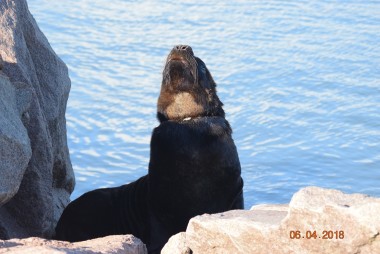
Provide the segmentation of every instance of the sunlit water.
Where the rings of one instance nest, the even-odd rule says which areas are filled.
[[[246,208],[258,203],[286,203],[299,188],[310,185],[339,189],[349,193],[360,192],[380,197],[380,3],[375,1],[208,1],[202,4],[191,1],[159,1],[87,0],[67,1],[29,0],[30,10],[57,53],[69,67],[72,86],[67,112],[68,142],[77,183],[72,199],[87,191],[100,187],[117,186],[130,182],[147,173],[149,158],[149,145],[152,129],[159,124],[155,117],[157,100],[165,58],[173,46],[180,43],[191,45],[196,55],[203,59],[217,82],[219,95],[225,106],[226,116],[233,128],[233,137],[238,148],[245,183],[244,190]]]

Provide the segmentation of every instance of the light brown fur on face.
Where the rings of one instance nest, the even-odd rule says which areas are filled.
[[[182,92],[174,95],[173,94],[171,102],[166,108],[166,113],[168,118],[171,119],[182,119],[190,117],[194,117],[202,114],[205,110],[203,106],[197,103],[196,103],[194,98],[190,93],[186,92]]]

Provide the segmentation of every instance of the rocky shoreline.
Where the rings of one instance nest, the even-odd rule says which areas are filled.
[[[36,254],[34,253],[43,254],[77,254],[109,254],[146,254],[147,252],[145,245],[137,238],[131,235],[120,235],[116,236],[110,236],[93,240],[74,243],[50,240],[34,237],[22,239],[14,239],[6,241],[0,241],[0,253],[27,254]]]
[[[282,253],[306,253],[310,254],[325,253],[343,253],[347,254],[362,253],[380,253],[380,216],[378,215],[380,207],[380,199],[360,194],[345,194],[337,190],[314,187],[307,187],[294,194],[289,204],[283,205],[259,205],[252,207],[250,211],[242,210],[236,210],[218,214],[197,216],[190,221],[186,231],[173,236],[162,250],[161,254],[178,253],[182,250],[190,249],[195,253]]]
[[[358,253],[375,254],[379,253],[380,247],[380,218],[378,214],[380,207],[380,199],[360,194],[345,194],[337,190],[314,187],[307,187],[295,193],[289,204],[281,205],[257,205],[248,210],[234,210],[223,213],[197,216],[190,220],[187,230],[171,237],[169,241],[162,250],[161,254],[254,253],[264,254],[269,253],[283,254],[300,253],[310,254],[331,253],[354,254]],[[110,236],[83,242],[75,243],[47,240],[39,238],[15,239],[0,242],[0,253],[116,253],[139,254],[148,253],[144,244],[138,239],[130,235],[123,236]]]
[[[28,8],[26,0],[2,0],[0,6],[0,240],[0,253],[147,253],[145,245],[132,235],[112,236],[76,243],[47,240],[52,237],[57,220],[68,203],[75,184],[74,176],[67,145],[65,114],[70,85],[67,67],[55,53],[38,27]],[[235,210],[224,213],[198,216],[190,220],[186,231],[173,236],[162,250],[162,254],[190,253],[380,253],[380,199],[358,194],[345,194],[339,191],[314,187],[307,187],[294,194],[290,203],[285,205],[258,205],[249,210]]]

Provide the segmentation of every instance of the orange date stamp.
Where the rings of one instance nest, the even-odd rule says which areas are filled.
[[[313,231],[309,230],[304,232],[297,230],[291,230],[293,231],[289,231],[289,235],[290,239],[338,239],[344,239],[345,235],[343,230],[334,230],[336,231],[330,230],[325,230],[321,232]]]

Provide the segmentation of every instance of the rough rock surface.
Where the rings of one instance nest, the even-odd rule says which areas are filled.
[[[162,254],[190,253],[190,248],[194,254],[201,253],[290,253],[303,253],[307,254],[332,253],[352,254],[357,253],[375,254],[380,253],[380,199],[358,194],[345,194],[339,191],[314,187],[308,187],[301,190],[294,195],[289,205],[264,205],[254,206],[250,211],[236,210],[218,214],[198,216],[190,220],[186,233],[180,233],[172,237],[162,250]],[[298,238],[298,230],[300,239],[290,239],[291,230],[295,232],[291,236]],[[324,231],[332,231],[325,234],[328,239],[323,239]],[[315,240],[313,234],[314,230],[316,233]]]
[[[17,192],[21,182],[28,163],[32,154],[30,142],[26,129],[21,119],[23,112],[22,108],[18,107],[17,103],[18,97],[21,93],[17,93],[17,89],[4,75],[0,74],[0,157],[0,206],[4,204],[12,198]],[[29,101],[25,101],[25,105],[31,102]]]
[[[30,236],[40,236],[49,237],[53,232],[54,227],[63,209],[69,201],[69,197],[74,187],[74,177],[67,146],[65,117],[66,105],[70,88],[70,83],[67,67],[54,52],[32,16],[29,12],[26,0],[1,0],[0,5],[0,81],[0,239]]]
[[[39,238],[13,239],[6,241],[0,241],[0,253],[19,254],[32,254],[36,253],[41,254],[62,254],[66,253],[71,254],[99,254],[103,253],[108,254],[146,254],[147,252],[145,245],[137,238],[131,235],[115,235],[82,242],[72,243],[67,242],[46,240]]]

